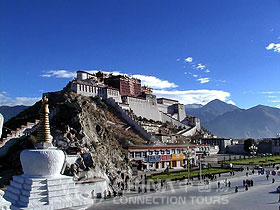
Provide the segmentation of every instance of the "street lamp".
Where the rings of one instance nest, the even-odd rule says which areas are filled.
[[[249,147],[250,154],[254,157],[254,155],[256,155],[257,150],[257,146],[253,145]]]
[[[200,163],[200,184],[202,181],[202,165],[201,164],[204,157],[204,155],[202,154],[199,155]]]
[[[188,185],[190,182],[190,161],[192,157],[193,153],[192,152],[188,150],[188,151],[184,153],[185,159],[187,159],[188,173]]]

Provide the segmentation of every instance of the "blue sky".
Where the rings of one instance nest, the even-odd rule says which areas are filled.
[[[148,0],[97,1],[91,0],[59,0],[53,1],[23,0],[19,1],[9,0],[0,0],[0,105],[31,104],[41,97],[42,92],[61,90],[73,76],[76,70],[100,70],[114,72],[126,73],[142,79],[143,83],[153,87],[155,95],[174,98],[185,104],[194,103],[206,103],[213,99],[218,98],[229,103],[233,103],[242,108],[247,108],[260,104],[276,107],[280,107],[280,90],[279,86],[280,68],[280,0],[184,0],[180,1]]]

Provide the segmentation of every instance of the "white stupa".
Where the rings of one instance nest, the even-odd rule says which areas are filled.
[[[46,96],[42,100],[42,106],[40,112],[40,122],[37,133],[37,142],[34,147],[37,149],[27,150],[23,150],[20,155],[21,164],[23,168],[24,174],[19,176],[13,176],[13,179],[5,192],[4,197],[6,200],[12,203],[11,209],[58,209],[75,207],[88,205],[92,204],[93,200],[82,197],[75,186],[75,184],[72,177],[65,176],[60,174],[64,163],[65,157],[64,153],[53,146],[51,142],[52,138],[50,134],[49,119],[49,110]]]

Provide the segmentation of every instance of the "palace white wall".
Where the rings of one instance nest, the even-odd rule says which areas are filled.
[[[152,99],[142,99],[130,97],[127,97],[127,102],[130,108],[134,113],[137,116],[145,117],[145,118],[154,120],[155,121],[161,121],[161,117],[157,106],[156,100]]]

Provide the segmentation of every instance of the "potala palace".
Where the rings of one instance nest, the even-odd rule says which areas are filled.
[[[145,118],[149,120],[164,122],[169,122],[174,125],[186,129],[186,136],[191,136],[196,130],[200,130],[200,122],[198,118],[192,117],[186,118],[186,115],[184,105],[175,100],[166,98],[156,98],[156,96],[152,94],[152,88],[141,86],[141,80],[125,75],[118,75],[106,74],[100,71],[95,74],[93,74],[83,71],[77,71],[77,76],[69,85],[71,90],[78,94],[85,96],[91,96],[93,97],[98,96],[105,100],[110,101],[127,113],[133,113],[138,117]],[[191,132],[189,130],[194,127]],[[184,136],[184,133],[180,134]]]

